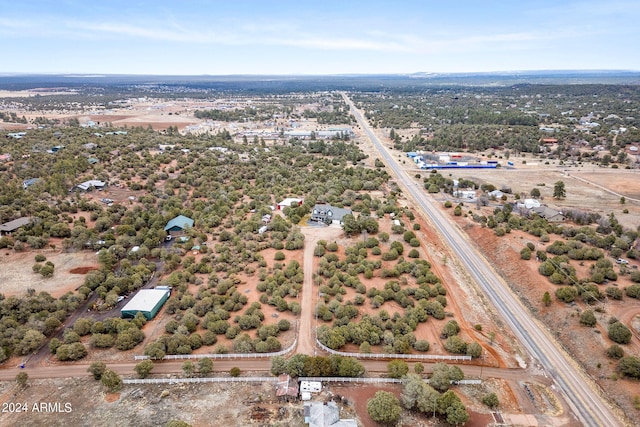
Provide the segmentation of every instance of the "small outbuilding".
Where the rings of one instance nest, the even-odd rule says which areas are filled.
[[[194,224],[194,220],[183,215],[179,215],[168,222],[163,231],[170,232],[181,232],[188,228],[192,228]]]
[[[303,199],[297,198],[285,198],[285,199],[277,204],[277,210],[281,210],[285,208],[286,207],[297,207],[302,205],[303,201]]]
[[[163,289],[141,289],[121,310],[121,318],[134,318],[139,312],[142,313],[147,320],[153,319],[170,296],[170,291]]]

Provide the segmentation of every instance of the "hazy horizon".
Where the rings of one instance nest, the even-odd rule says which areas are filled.
[[[567,3],[543,0],[519,4],[495,0],[481,3],[468,0],[447,4],[442,2],[409,0],[392,5],[379,1],[324,1],[321,8],[317,4],[288,0],[273,2],[242,0],[234,2],[188,0],[183,2],[114,0],[102,3],[88,3],[77,0],[16,2],[0,0],[0,30],[5,58],[2,74],[70,74],[210,76],[248,75],[374,75],[426,73],[472,73],[529,72],[545,70],[640,71],[640,57],[632,51],[640,42],[635,19],[640,13],[640,3],[628,0],[614,0],[604,3],[591,0],[578,0]]]

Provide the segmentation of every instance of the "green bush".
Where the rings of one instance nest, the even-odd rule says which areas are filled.
[[[409,369],[408,365],[405,361],[401,360],[391,360],[387,365],[388,373],[391,378],[397,378],[397,379],[401,378],[407,374]]]
[[[495,408],[499,406],[499,400],[496,394],[497,393],[491,393],[484,395],[482,398],[482,403],[489,407],[490,408]]]
[[[618,321],[616,321],[609,326],[608,333],[609,338],[615,342],[619,344],[628,344],[631,340],[632,334],[630,330],[623,324]]]
[[[367,411],[370,417],[376,422],[383,424],[394,425],[399,420],[401,413],[401,408],[399,400],[393,393],[382,391],[377,391],[373,397],[367,401]]]
[[[580,314],[580,323],[586,326],[592,327],[596,325],[597,321],[595,316],[593,310],[586,310]]]
[[[632,298],[639,299],[640,299],[640,284],[635,284],[626,288],[625,291],[626,295]]]
[[[627,356],[620,359],[617,369],[623,376],[631,377],[636,379],[640,379],[640,358],[635,356]]]
[[[577,290],[572,286],[565,286],[558,288],[555,292],[556,298],[566,303],[570,303],[574,301],[578,294]]]
[[[606,351],[607,358],[608,357],[614,359],[620,359],[624,356],[624,352],[623,348],[616,344],[611,345]]]

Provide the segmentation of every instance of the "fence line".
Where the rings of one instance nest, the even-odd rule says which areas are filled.
[[[371,383],[402,383],[406,382],[406,379],[402,379],[379,377],[299,377],[298,380],[301,381],[335,382]],[[477,385],[482,384],[482,380],[478,379],[465,379],[457,381],[450,381],[451,384],[458,385]],[[429,379],[424,379],[424,382],[429,383]]]
[[[166,355],[160,360],[174,360],[197,359],[206,358],[223,360],[226,359],[246,359],[267,358],[271,358],[277,356],[283,356],[288,354],[294,350],[297,344],[297,337],[291,346],[278,352],[264,353],[240,353],[218,354],[196,354],[174,355]],[[135,355],[133,360],[146,360],[151,359],[150,356],[144,355]]]
[[[188,383],[212,383],[245,382],[278,382],[278,377],[199,377],[197,378],[157,378],[135,379],[123,379],[123,384],[165,384]]]
[[[316,343],[324,350],[332,354],[337,355],[361,359],[392,359],[415,360],[445,360],[464,361],[471,360],[473,357],[466,355],[439,355],[405,354],[366,353],[352,353],[337,351],[329,348],[316,339]]]
[[[379,377],[299,377],[298,380],[301,381],[333,382],[341,382],[364,383],[402,383],[405,381],[402,379]]]

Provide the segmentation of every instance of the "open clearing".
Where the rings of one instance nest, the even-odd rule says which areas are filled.
[[[0,252],[0,292],[6,296],[15,295],[20,296],[25,295],[28,289],[33,289],[37,292],[47,292],[56,298],[70,291],[74,291],[84,283],[85,276],[83,272],[88,269],[97,267],[98,263],[97,257],[93,251],[83,251],[71,253],[61,252],[57,250],[46,250],[17,252],[5,249]],[[35,263],[34,256],[39,252],[55,265],[55,271],[52,278],[44,278],[39,274],[33,272],[32,268]]]

